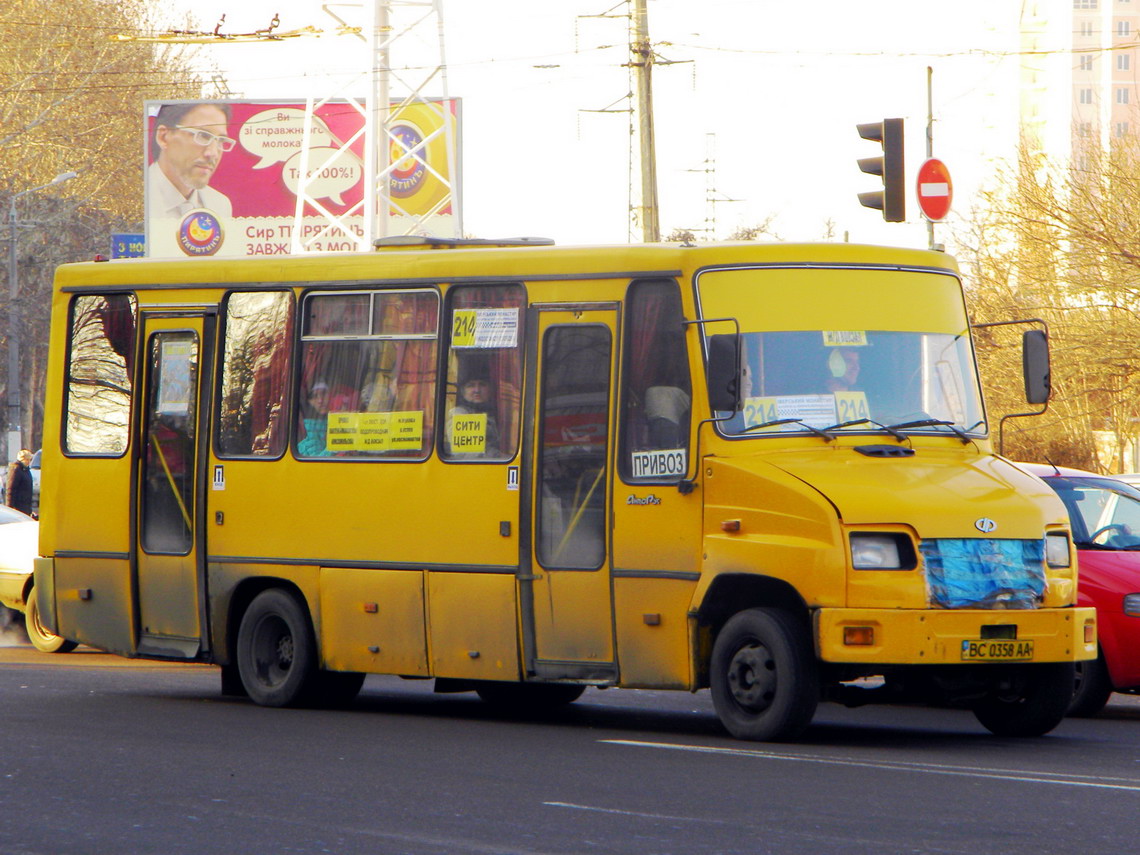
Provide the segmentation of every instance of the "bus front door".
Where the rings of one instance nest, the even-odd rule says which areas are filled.
[[[533,431],[529,444],[532,536],[522,594],[527,671],[540,679],[577,679],[604,682],[616,679],[613,633],[609,537],[611,400],[615,374],[616,307],[593,305],[576,308],[536,308],[531,348],[536,395],[531,411]]]
[[[202,650],[206,639],[204,555],[200,534],[204,479],[200,470],[209,384],[200,381],[209,375],[207,362],[212,351],[213,317],[196,316],[144,318],[145,364],[140,452],[135,504],[138,514],[136,551],[139,653],[167,658],[195,658]]]

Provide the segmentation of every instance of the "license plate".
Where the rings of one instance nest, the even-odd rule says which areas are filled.
[[[1016,640],[984,639],[982,640],[964,640],[961,644],[961,659],[967,661],[1017,661],[1032,660],[1034,652],[1034,642],[1030,640]]]

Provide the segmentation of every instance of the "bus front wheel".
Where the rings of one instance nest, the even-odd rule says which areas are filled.
[[[1076,687],[1066,715],[1075,717],[1088,717],[1096,715],[1106,706],[1114,690],[1102,652],[1096,659],[1076,663]]]
[[[316,682],[318,670],[314,635],[305,609],[292,594],[280,589],[269,589],[256,596],[242,617],[237,640],[237,662],[241,680],[250,698],[259,705],[275,707],[295,706],[307,702]]]
[[[751,740],[774,741],[794,739],[806,728],[813,718],[819,699],[819,686],[813,650],[805,628],[788,612],[775,609],[752,608],[732,616],[716,637],[710,663],[710,686],[715,709],[723,725],[734,737]]]

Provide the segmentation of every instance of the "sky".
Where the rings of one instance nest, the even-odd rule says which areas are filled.
[[[878,211],[860,206],[856,194],[881,188],[878,177],[860,172],[855,160],[880,154],[877,144],[859,138],[855,124],[899,116],[905,120],[908,186],[926,155],[928,72],[932,68],[933,150],[949,167],[954,183],[954,209],[945,223],[936,226],[936,240],[954,249],[954,234],[967,228],[976,191],[994,182],[1016,141],[1019,3],[963,0],[950,4],[918,0],[700,0],[648,0],[649,34],[661,61],[652,72],[661,234],[688,227],[704,239],[715,222],[715,238],[772,219],[771,230],[783,240],[833,239],[924,248],[930,238],[911,189],[908,193],[907,223],[886,224]],[[442,0],[448,95],[462,99],[463,231],[477,237],[544,236],[562,245],[629,241],[630,129],[628,112],[596,112],[629,107],[627,4],[609,0]],[[336,22],[313,0],[164,0],[159,11],[180,27],[191,13],[198,27],[212,31],[224,13],[223,33],[243,33],[267,27],[276,12],[284,31],[310,26],[327,31],[324,36],[202,48],[195,64],[223,72],[235,96],[284,100],[339,91],[372,65],[362,40],[333,34]],[[438,63],[437,43],[409,40],[393,46],[392,66],[429,66]]]

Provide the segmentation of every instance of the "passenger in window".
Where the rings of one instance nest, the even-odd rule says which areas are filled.
[[[660,362],[653,383],[645,391],[645,412],[648,423],[649,441],[651,449],[678,449],[687,444],[691,397],[686,388],[688,384],[682,379],[685,372],[673,360],[666,358]]]
[[[457,403],[449,412],[446,427],[447,448],[453,458],[500,457],[499,442],[499,432],[496,416],[495,389],[487,361],[481,357],[469,356],[460,360],[457,384]]]
[[[691,387],[689,382],[683,338],[678,334],[663,332],[658,337],[654,351],[656,355],[655,366],[644,394],[644,411],[647,422],[649,449],[679,449],[687,445],[691,404]]]
[[[360,395],[357,389],[347,384],[339,384],[327,392],[327,412],[360,412]]]
[[[332,452],[327,449],[327,429],[329,406],[329,387],[324,381],[317,381],[311,386],[306,403],[302,409],[302,420],[305,436],[298,441],[297,449],[298,455],[308,457],[331,456]]]
[[[856,391],[860,389],[857,384],[861,366],[860,352],[857,348],[843,347],[841,348],[827,348],[830,352],[827,357],[827,377],[826,384],[828,392]]]
[[[396,397],[396,386],[394,377],[379,371],[371,382],[367,384],[361,397],[360,401],[362,412],[390,412],[395,409]]]

